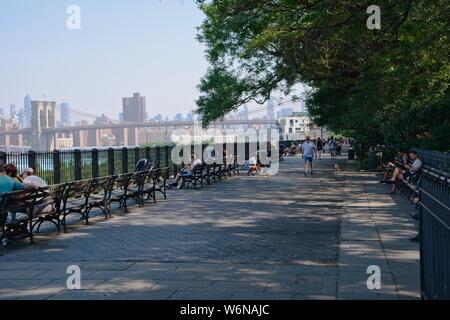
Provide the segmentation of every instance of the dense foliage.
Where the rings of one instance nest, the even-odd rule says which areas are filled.
[[[443,150],[450,150],[449,130],[450,126],[450,67],[449,40],[450,2],[446,0],[379,0],[375,1],[333,0],[212,0],[197,2],[207,17],[199,29],[198,39],[206,46],[206,53],[210,67],[198,86],[202,93],[197,102],[197,112],[201,114],[205,123],[221,117],[250,100],[264,103],[273,91],[281,91],[289,95],[296,84],[302,83],[310,87],[306,101],[310,112],[318,124],[325,125],[335,132],[356,138],[368,144],[384,143],[396,146],[424,145]],[[365,10],[374,3],[381,8],[381,29],[369,30],[365,24],[370,15]]]

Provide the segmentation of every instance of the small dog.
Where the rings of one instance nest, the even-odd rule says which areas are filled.
[[[335,174],[340,175],[341,171],[339,164],[336,163],[334,166],[335,170]]]

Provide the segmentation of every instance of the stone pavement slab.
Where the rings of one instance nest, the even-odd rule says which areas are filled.
[[[350,162],[346,173],[345,200],[345,212],[341,217],[341,230],[340,235],[339,258],[338,299],[420,299],[419,254],[419,245],[408,240],[417,233],[413,220],[408,215],[414,209],[400,196],[392,196],[387,194],[388,190],[386,186],[376,183],[381,179],[374,174],[358,172],[355,164]],[[369,290],[366,282],[369,275],[366,270],[370,266],[379,266],[381,274],[381,290]]]
[[[168,200],[148,203],[143,208],[131,207],[128,215],[117,209],[111,219],[93,218],[90,225],[72,224],[66,234],[57,235],[52,232],[36,236],[37,244],[31,246],[19,241],[0,251],[0,299],[270,299],[406,299],[418,297],[418,246],[408,242],[407,237],[414,234],[414,228],[407,216],[408,205],[399,197],[393,198],[384,194],[383,186],[375,184],[375,175],[358,171],[344,160],[340,159],[342,173],[338,175],[334,173],[334,161],[327,159],[318,162],[314,176],[303,176],[301,159],[289,157],[281,165],[280,174],[269,177],[234,177],[199,190],[173,190],[168,195]],[[366,267],[372,264],[378,264],[382,271],[382,291],[368,291],[366,284]],[[66,270],[69,265],[78,265],[81,270],[81,290],[67,290],[66,285],[67,275]]]

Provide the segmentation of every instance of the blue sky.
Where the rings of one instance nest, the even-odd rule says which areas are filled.
[[[59,102],[68,101],[75,108],[94,114],[104,114],[116,118],[121,110],[121,98],[139,92],[147,97],[147,108],[149,115],[162,114],[171,116],[178,112],[185,114],[195,107],[194,101],[198,95],[196,87],[207,66],[203,48],[195,38],[197,28],[205,17],[192,0],[72,0],[0,0],[0,107],[8,110],[11,103],[17,104],[20,109],[23,105],[23,97],[28,93],[36,100],[47,98]],[[68,5],[78,5],[81,10],[81,30],[69,30],[65,27],[68,16],[66,12]]]

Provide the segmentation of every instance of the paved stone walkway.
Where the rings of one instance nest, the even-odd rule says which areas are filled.
[[[168,201],[149,203],[143,208],[133,207],[128,215],[116,210],[112,219],[95,218],[89,226],[82,225],[72,226],[68,233],[58,236],[51,234],[38,236],[36,246],[16,242],[6,249],[0,249],[0,299],[398,299],[419,298],[419,276],[418,245],[409,242],[408,238],[414,235],[414,225],[408,215],[410,208],[401,196],[392,197],[386,194],[386,186],[377,184],[375,175],[356,171],[356,165],[339,159],[342,170],[340,176],[334,172],[334,163],[327,159],[321,161],[314,176],[305,177],[299,168],[303,165],[299,158],[287,158],[281,165],[280,174],[270,177],[235,177],[200,190],[173,190],[168,195]],[[381,270],[381,290],[368,290],[366,284],[368,265],[378,265]],[[66,268],[74,264],[81,268],[81,290],[68,290]]]

